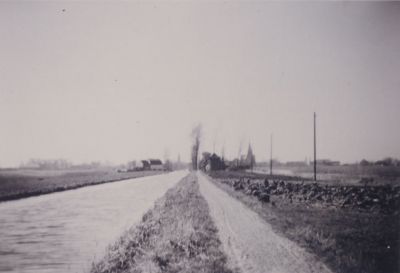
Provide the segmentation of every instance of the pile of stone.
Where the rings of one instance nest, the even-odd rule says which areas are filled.
[[[266,180],[241,178],[239,179],[224,179],[220,181],[231,186],[237,191],[241,191],[248,195],[256,196],[261,202],[269,202],[271,196],[276,196],[285,201],[292,203],[304,203],[312,205],[343,208],[348,207],[379,212],[389,214],[400,210],[400,186],[393,187],[391,186],[340,186],[322,185],[317,183],[291,182],[286,182],[282,180]]]

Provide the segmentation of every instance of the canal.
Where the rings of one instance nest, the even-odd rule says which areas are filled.
[[[122,233],[140,220],[142,215],[153,206],[154,202],[186,175],[188,171],[180,171],[171,173],[127,180],[88,187],[18,200],[0,203],[0,272],[26,273],[38,272],[42,273],[73,272],[81,273],[89,271],[92,263],[103,256],[108,245],[114,242]]]

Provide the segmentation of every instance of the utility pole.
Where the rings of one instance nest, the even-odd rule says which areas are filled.
[[[314,181],[318,180],[316,178],[317,167],[316,154],[316,114],[314,111]]]
[[[272,177],[272,164],[273,166],[272,159],[272,146],[273,148],[272,143],[273,139],[273,135],[271,133],[270,140],[270,174]]]
[[[225,152],[225,144],[224,144],[221,151],[221,156],[222,160],[224,160]]]
[[[237,166],[240,166],[242,162],[241,161],[241,156],[242,150],[243,140],[240,141],[240,142],[238,154],[238,159]]]

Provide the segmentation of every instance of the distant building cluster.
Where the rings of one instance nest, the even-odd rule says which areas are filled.
[[[232,170],[241,170],[252,169],[255,167],[256,163],[255,156],[252,149],[251,144],[249,144],[247,154],[245,155],[241,155],[237,158],[232,160],[233,161],[228,162],[228,168]]]
[[[167,170],[165,164],[159,159],[148,159],[146,160],[141,160],[137,162],[135,160],[131,161],[128,162],[125,167],[119,169],[120,172],[139,171],[145,171],[150,170],[159,171],[163,171]]]
[[[230,161],[225,160],[223,156],[219,156],[215,153],[204,152],[202,155],[202,158],[199,163],[199,168],[204,171],[208,172],[212,171],[229,169],[232,170],[240,170],[253,169],[256,164],[255,156],[252,149],[251,145],[249,144],[248,150],[246,155],[241,155],[237,158]]]
[[[163,162],[162,160],[158,159],[145,159],[137,161],[136,160],[130,161],[126,164],[118,168],[119,173],[120,172],[145,171],[170,171],[183,169],[187,168],[187,164],[180,161],[180,157],[179,155],[177,161],[166,160]]]
[[[396,167],[400,167],[400,160],[395,158],[388,157],[381,160],[375,161],[368,161],[364,159],[359,163],[362,166],[373,166],[371,165],[379,166],[383,166],[388,167],[392,166]]]

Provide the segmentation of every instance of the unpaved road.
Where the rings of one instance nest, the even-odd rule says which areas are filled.
[[[206,176],[198,172],[197,174],[201,192],[209,204],[211,215],[217,226],[224,249],[228,257],[230,265],[237,268],[242,272],[277,273],[313,273],[326,273],[331,272],[326,266],[293,242],[276,234],[270,225],[239,201],[233,198],[210,182]]]

